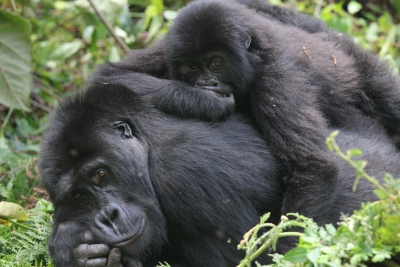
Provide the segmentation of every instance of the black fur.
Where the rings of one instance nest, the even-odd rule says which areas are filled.
[[[337,166],[328,156],[325,140],[330,128],[344,127],[353,123],[355,117],[367,114],[373,118],[377,118],[390,130],[400,134],[400,80],[375,56],[355,45],[349,38],[321,28],[322,32],[310,33],[304,28],[294,27],[295,22],[283,23],[284,19],[271,19],[267,16],[259,16],[253,11],[231,1],[213,1],[204,0],[191,3],[180,11],[165,39],[165,57],[171,78],[189,83],[186,90],[190,91],[197,87],[199,92],[207,103],[214,101],[227,102],[230,108],[233,104],[231,93],[233,93],[235,105],[238,110],[251,113],[274,155],[278,157],[287,173],[288,193],[285,198],[283,212],[297,211],[309,216],[316,216],[327,211],[323,208],[312,213],[307,209],[308,205],[300,201],[300,192],[316,181],[320,183],[321,201],[330,193],[335,181]],[[194,102],[192,108],[188,109],[188,99],[180,106],[179,112],[175,112],[177,101],[169,98],[172,94],[168,93],[156,103],[158,107],[168,112],[189,116],[197,111],[197,118],[206,118],[217,122],[216,116],[223,113],[222,119],[226,118],[231,109]],[[218,68],[213,65],[217,58]],[[179,95],[183,94],[183,90],[179,88]]]
[[[151,92],[160,91],[170,85],[170,81],[120,70],[111,76],[95,76],[91,87],[70,99],[64,101],[51,120],[43,138],[39,166],[43,182],[55,206],[54,224],[49,246],[56,267],[75,266],[102,266],[121,267],[153,266],[159,261],[167,261],[174,266],[200,267],[209,266],[221,267],[236,266],[244,254],[235,248],[243,234],[257,223],[261,214],[272,212],[271,222],[277,223],[281,215],[282,197],[285,190],[281,182],[279,167],[262,138],[254,129],[252,120],[237,114],[218,124],[179,118],[158,111],[151,102]],[[356,172],[336,156],[330,155],[339,167],[337,179],[321,203],[320,181],[311,180],[298,199],[307,205],[301,210],[314,215],[323,208],[329,212],[313,217],[318,221],[336,223],[341,213],[349,213],[358,208],[361,201],[372,200],[371,185],[362,181],[356,193],[350,192]],[[338,140],[343,149],[356,146],[363,149],[370,164],[367,171],[380,178],[385,170],[400,175],[399,158],[396,149],[379,126],[374,126],[360,118],[354,128],[343,128]],[[128,239],[135,231],[139,233],[132,239]],[[125,245],[117,243],[128,240]]]

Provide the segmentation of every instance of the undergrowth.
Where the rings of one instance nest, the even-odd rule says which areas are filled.
[[[362,154],[358,149],[347,150],[345,154],[341,152],[334,139],[339,131],[335,131],[327,140],[327,144],[330,150],[334,150],[337,154],[352,165],[358,171],[354,189],[360,179],[365,178],[375,186],[374,192],[380,200],[370,203],[363,203],[360,210],[356,211],[350,216],[343,216],[338,228],[330,224],[323,226],[318,226],[312,219],[293,213],[283,216],[279,224],[266,223],[269,213],[262,217],[259,224],[246,233],[238,248],[246,251],[246,256],[237,267],[250,267],[259,255],[269,249],[274,250],[279,238],[287,236],[299,237],[299,242],[297,246],[289,251],[285,255],[273,254],[273,264],[267,265],[261,265],[257,263],[257,266],[302,267],[337,267],[341,266],[352,267],[359,267],[370,266],[375,263],[381,263],[381,266],[400,267],[400,261],[400,207],[400,179],[394,179],[392,175],[386,174],[382,185],[376,178],[368,175],[364,170],[366,162],[362,160],[353,160],[353,157]],[[301,232],[286,232],[292,227],[297,227],[305,230]],[[259,229],[270,229],[259,236]]]
[[[0,225],[0,236],[2,237],[0,240],[0,266],[4,267],[8,267],[53,266],[52,261],[47,250],[47,243],[51,230],[51,222],[49,213],[52,212],[52,205],[44,200],[37,201],[36,208],[28,211],[28,220],[24,222],[9,218],[1,217],[0,218],[3,225]]]

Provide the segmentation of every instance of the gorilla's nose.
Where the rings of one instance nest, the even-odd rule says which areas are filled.
[[[210,79],[199,79],[195,82],[195,86],[198,87],[220,87],[220,85],[219,81],[213,78],[208,78]]]

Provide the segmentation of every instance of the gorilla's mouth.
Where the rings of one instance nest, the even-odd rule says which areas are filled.
[[[230,98],[231,96],[231,94],[227,93],[229,94],[222,94],[215,92],[216,95],[221,98]]]
[[[112,244],[109,245],[117,247],[122,247],[126,246],[131,243],[139,236],[140,236],[145,226],[146,222],[146,216],[144,215],[143,214],[140,220],[140,224],[137,230],[132,233],[128,236],[123,238],[123,239]]]
[[[219,98],[225,99],[229,99],[229,100],[234,98],[233,94],[229,92],[226,91],[228,90],[220,90],[213,88],[203,88],[205,89],[212,93]]]

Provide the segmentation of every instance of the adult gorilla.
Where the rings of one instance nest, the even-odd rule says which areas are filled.
[[[155,108],[148,93],[173,85],[175,81],[161,80],[142,74],[136,74],[122,71],[112,77],[96,76],[91,87],[63,103],[50,122],[43,140],[39,167],[45,185],[55,206],[54,225],[49,247],[56,266],[103,266],[114,267],[153,266],[159,261],[167,261],[173,266],[209,267],[235,266],[244,255],[236,247],[243,234],[259,221],[259,216],[266,212],[272,212],[271,222],[277,222],[281,214],[283,188],[275,159],[271,155],[261,136],[253,128],[253,122],[236,114],[223,123],[210,123],[179,118],[161,112]],[[343,129],[338,139],[341,148],[358,147],[364,151],[370,163],[367,171],[380,178],[385,170],[400,175],[398,163],[400,159],[393,144],[380,129],[367,123],[364,129],[361,117],[357,124],[359,135],[351,129]],[[356,193],[350,191],[356,172],[337,157],[333,155],[339,167],[338,179],[324,203],[313,203],[318,206],[323,204],[330,213],[329,217],[324,217],[322,222],[336,222],[341,213],[348,213],[359,207],[359,202],[373,199],[370,184],[361,181]],[[316,182],[302,192],[304,199],[311,199],[318,195],[320,183]]]

